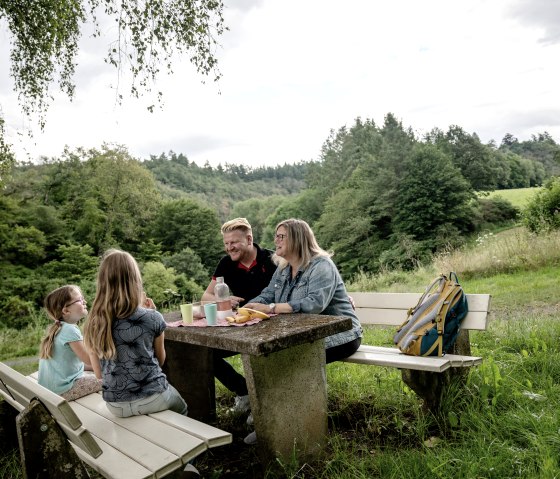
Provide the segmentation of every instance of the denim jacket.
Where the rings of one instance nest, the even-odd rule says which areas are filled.
[[[287,266],[283,269],[277,268],[268,286],[255,298],[249,301],[267,304],[272,303],[289,303],[295,313],[319,314],[350,317],[352,321],[352,329],[325,338],[326,349],[332,347],[344,344],[362,336],[362,328],[349,300],[343,281],[335,265],[331,259],[325,256],[318,256],[312,260],[306,268],[298,270],[296,277],[292,281],[291,266]]]

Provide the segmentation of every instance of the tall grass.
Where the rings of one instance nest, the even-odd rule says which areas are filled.
[[[475,244],[436,257],[433,265],[437,271],[455,271],[465,278],[481,276],[487,276],[524,270],[534,270],[547,266],[560,264],[560,232],[552,232],[547,234],[537,235],[529,233],[526,229],[521,227],[502,232],[497,235],[491,233],[480,235]]]
[[[346,284],[348,291],[421,292],[435,275],[456,271],[460,280],[470,280],[522,271],[530,272],[560,265],[560,231],[537,235],[530,233],[522,226],[497,233],[487,233],[479,235],[475,241],[461,248],[437,255],[431,264],[421,266],[413,271],[382,271],[376,274],[360,273]]]
[[[25,356],[35,356],[38,354],[40,341],[44,334],[48,321],[43,313],[34,313],[31,317],[29,324],[23,329],[19,330],[8,328],[0,328],[0,361]]]

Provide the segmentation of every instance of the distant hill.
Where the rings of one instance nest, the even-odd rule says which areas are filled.
[[[201,167],[194,162],[189,161],[185,155],[172,153],[153,157],[141,163],[152,173],[161,186],[161,190],[164,195],[170,197],[177,197],[185,195],[196,198],[217,209],[221,219],[228,218],[233,204],[237,202],[252,198],[263,198],[276,195],[285,196],[296,195],[306,187],[305,178],[309,163],[286,164],[281,166],[269,167],[249,168],[242,165],[227,165],[213,168],[209,165]]]

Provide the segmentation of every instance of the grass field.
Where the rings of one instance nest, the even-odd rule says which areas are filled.
[[[482,365],[471,370],[464,388],[451,387],[437,417],[426,413],[416,395],[402,383],[399,370],[335,362],[327,366],[329,405],[329,442],[324,459],[313,463],[300,463],[297,458],[264,471],[258,462],[255,447],[244,446],[242,439],[249,430],[244,417],[233,416],[230,411],[233,401],[232,394],[217,384],[218,417],[216,425],[233,433],[234,443],[205,454],[195,462],[206,478],[319,478],[324,479],[415,478],[560,478],[560,335],[558,279],[560,275],[560,250],[556,236],[534,238],[520,254],[522,261],[512,255],[511,233],[492,238],[455,253],[450,262],[467,268],[459,276],[467,293],[492,293],[492,311],[488,332],[471,332],[472,354],[485,357]],[[440,267],[435,264],[413,273],[391,272],[371,278],[362,277],[353,289],[404,291],[422,291]],[[7,333],[2,336],[2,358],[32,354],[32,346],[40,334],[35,325],[26,333]],[[0,461],[0,479],[21,478],[16,453],[8,453]],[[389,346],[394,330],[367,327],[363,343]],[[501,262],[512,264],[496,269],[492,257],[502,251]],[[29,373],[37,364],[32,362],[14,366]],[[234,358],[235,367],[241,368],[240,359]],[[21,344],[21,351],[12,346],[16,342]],[[476,271],[470,269],[472,264],[478,265]]]
[[[507,200],[515,206],[519,208],[523,208],[527,203],[541,188],[539,187],[535,187],[531,188],[524,188],[504,190],[497,190],[490,193],[489,196],[491,198],[497,196],[499,196]]]

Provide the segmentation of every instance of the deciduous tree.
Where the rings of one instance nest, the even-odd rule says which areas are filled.
[[[105,62],[115,66],[118,72],[128,71],[132,78],[129,92],[136,97],[149,90],[161,71],[173,72],[173,56],[185,54],[200,74],[219,78],[216,53],[217,38],[225,31],[222,0],[47,0],[36,1],[16,0],[0,0],[0,25],[7,25],[11,45],[10,60],[11,64],[10,73],[23,111],[27,114],[37,113],[40,126],[45,125],[45,115],[52,97],[51,89],[55,82],[63,93],[72,98],[75,90],[74,77],[79,49],[79,42],[85,23],[93,24],[93,37],[105,36],[100,27],[100,18],[116,26],[113,38],[103,38],[108,47]],[[4,150],[4,134],[0,123],[0,166],[9,165]]]

